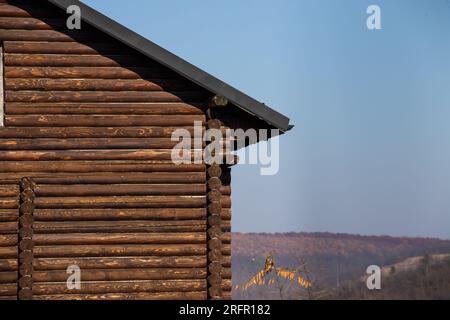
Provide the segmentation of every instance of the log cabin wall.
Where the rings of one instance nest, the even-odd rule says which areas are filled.
[[[159,64],[133,50],[86,24],[80,30],[70,31],[66,29],[67,14],[44,1],[0,0],[0,40],[3,44],[5,101],[4,127],[0,127],[0,298],[17,298],[17,281],[20,276],[18,257],[18,202],[20,181],[25,177],[33,180],[32,269],[31,294],[23,297],[35,299],[206,299],[208,295],[207,234],[207,177],[205,164],[175,165],[171,162],[171,148],[177,143],[170,140],[173,131],[179,127],[193,131],[194,121],[206,122],[205,110],[211,94]],[[231,298],[231,237],[230,232],[231,208],[229,168],[222,172],[222,243],[221,298]],[[66,268],[76,264],[81,268],[82,290],[68,290]]]
[[[18,260],[18,231],[19,209],[19,185],[4,185],[0,183],[0,300],[8,299],[17,300]]]

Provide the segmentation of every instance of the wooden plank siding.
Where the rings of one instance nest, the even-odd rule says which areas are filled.
[[[171,161],[171,150],[176,143],[170,140],[172,132],[180,128],[193,132],[194,120],[206,125],[206,109],[212,94],[165,67],[85,24],[80,31],[67,31],[65,24],[67,14],[43,1],[34,6],[24,0],[0,0],[0,38],[4,54],[4,127],[0,128],[0,299],[17,299],[17,282],[20,277],[18,255],[19,182],[24,177],[32,178],[35,183],[33,205],[33,273],[32,298],[37,300],[94,299],[207,299],[207,177],[205,164],[174,165]],[[231,190],[227,170],[221,190],[222,196],[222,281],[223,299],[231,298]],[[68,277],[66,270],[71,264],[81,267],[82,290],[68,290],[65,283]]]

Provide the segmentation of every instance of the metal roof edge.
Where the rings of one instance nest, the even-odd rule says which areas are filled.
[[[284,132],[289,131],[291,127],[289,118],[231,86],[195,66],[151,41],[99,12],[78,0],[46,0],[66,11],[70,5],[76,5],[80,7],[82,13],[81,18],[86,22],[132,48],[151,58],[204,88],[216,94],[224,97],[240,108],[279,129]]]

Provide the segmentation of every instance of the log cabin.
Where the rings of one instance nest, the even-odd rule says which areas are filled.
[[[283,134],[293,128],[288,118],[155,44],[80,2],[67,0],[0,0],[0,299],[38,300],[187,299],[231,299],[231,165],[200,163],[175,165],[171,160],[172,134],[178,127],[193,131],[194,122],[199,122],[205,130],[209,128],[277,129]],[[71,4],[80,7],[82,28],[71,30],[67,27],[68,8]],[[81,287],[73,289],[68,286],[68,269],[74,265],[81,271]]]

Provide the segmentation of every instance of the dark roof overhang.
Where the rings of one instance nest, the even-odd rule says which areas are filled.
[[[172,53],[124,26],[102,14],[94,9],[79,1],[73,0],[47,0],[51,3],[65,10],[71,5],[76,5],[80,7],[82,13],[81,18],[84,21],[123,43],[167,67],[209,91],[215,94],[223,97],[233,104],[274,127],[279,129],[284,133],[292,128],[289,118],[231,86],[184,60]]]

